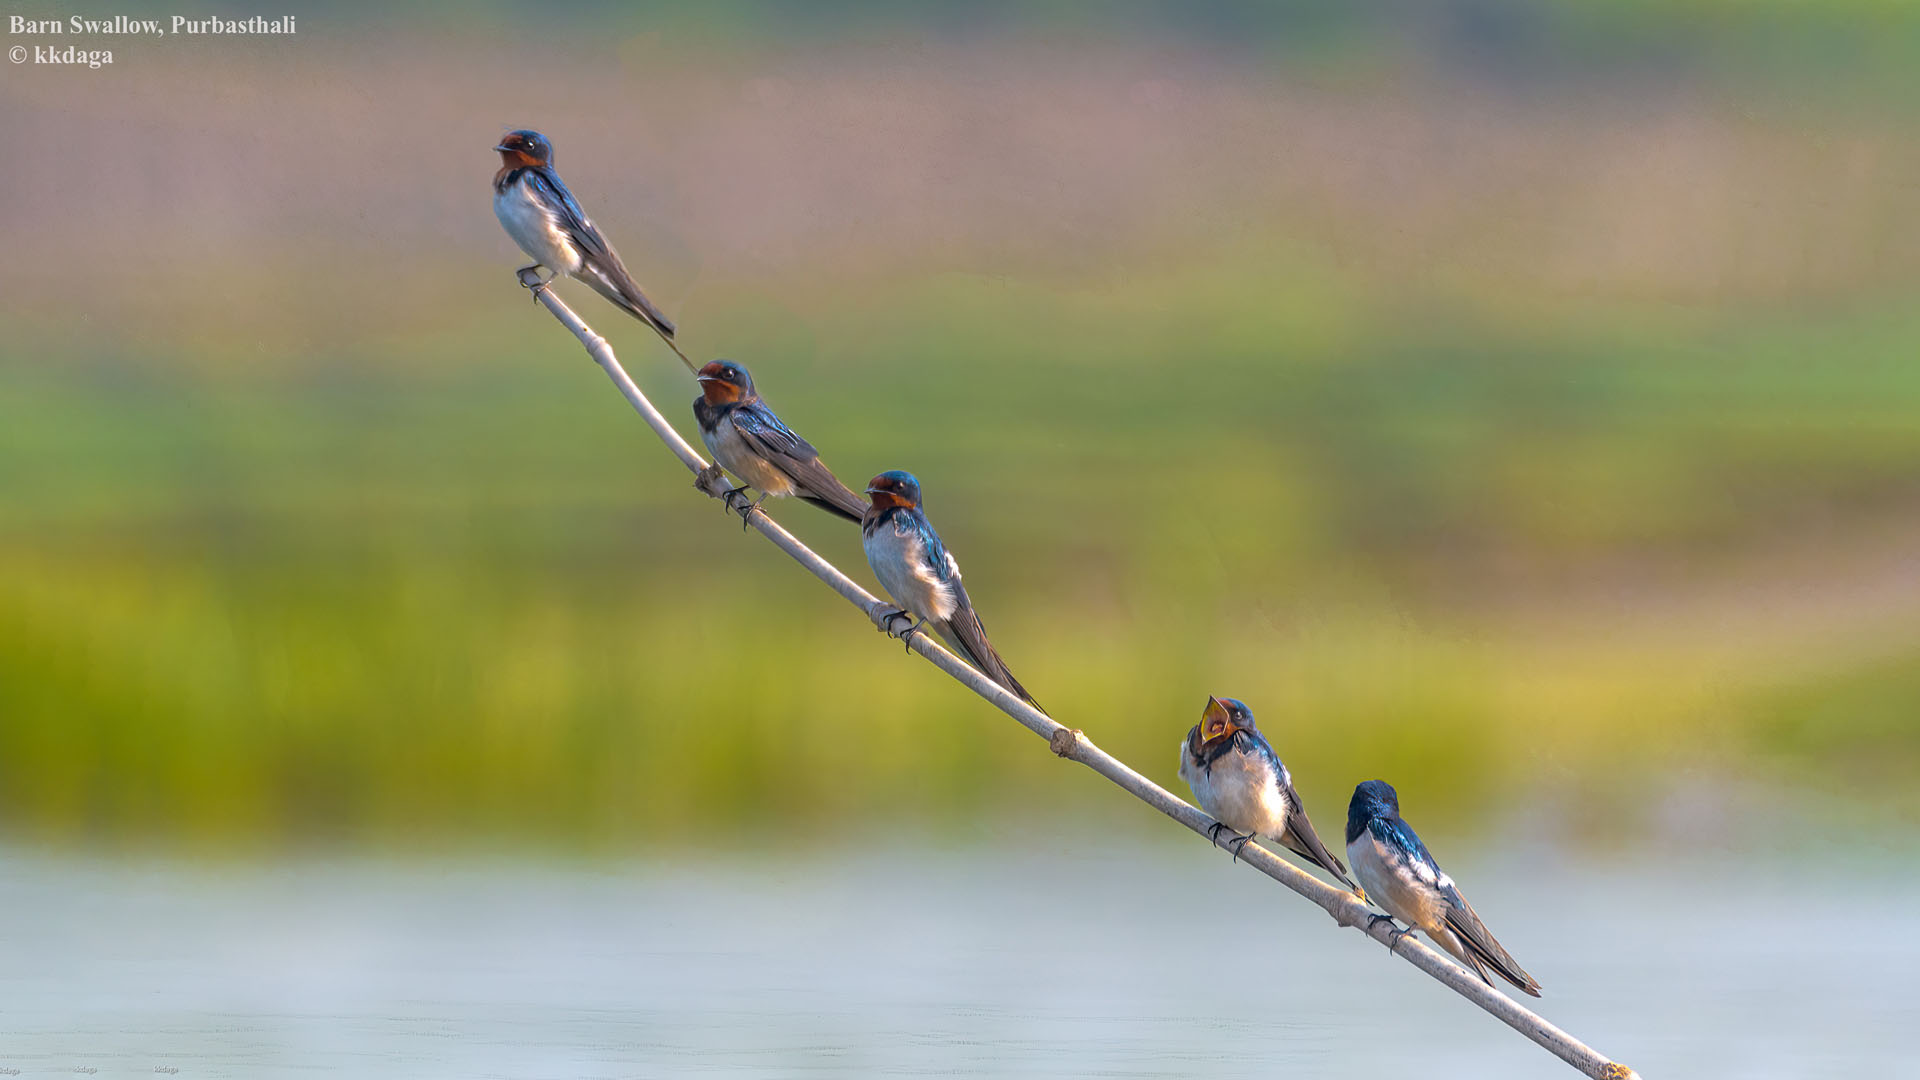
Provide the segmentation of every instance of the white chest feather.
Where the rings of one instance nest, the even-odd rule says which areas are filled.
[[[1258,758],[1236,751],[1222,755],[1210,767],[1203,767],[1183,757],[1182,775],[1189,783],[1201,808],[1213,817],[1239,832],[1278,838],[1284,830],[1290,806],[1276,774]]]
[[[881,585],[897,604],[921,618],[944,622],[952,616],[957,605],[952,590],[925,565],[925,547],[917,532],[883,526],[875,530],[862,541],[869,562]],[[952,576],[958,577],[957,567],[948,555]]]
[[[526,253],[540,264],[559,273],[576,273],[581,265],[581,258],[552,212],[544,207],[524,181],[517,180],[494,197],[496,214],[505,231]]]

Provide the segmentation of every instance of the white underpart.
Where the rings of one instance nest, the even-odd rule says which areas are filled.
[[[702,429],[702,440],[718,462],[746,484],[769,496],[780,498],[792,496],[797,490],[791,479],[749,449],[729,417],[721,420],[712,434]]]
[[[561,227],[558,218],[541,203],[523,179],[516,179],[505,191],[495,195],[496,216],[507,233],[536,262],[558,273],[576,274],[583,264],[580,254]]]
[[[869,562],[883,588],[896,603],[919,618],[943,622],[953,615],[958,604],[950,587],[936,577],[926,565],[924,545],[916,532],[883,525],[864,538],[863,545]],[[958,579],[958,569],[949,552],[948,563],[953,578]]]
[[[1236,750],[1223,755],[1209,768],[1200,765],[1187,754],[1183,740],[1180,775],[1190,786],[1200,807],[1211,816],[1237,831],[1277,839],[1284,833],[1290,807],[1277,775],[1255,756]]]
[[[1446,905],[1437,890],[1452,883],[1444,874],[1437,875],[1423,862],[1409,859],[1385,847],[1370,831],[1364,831],[1347,847],[1348,861],[1354,876],[1370,900],[1394,917],[1411,926],[1430,931],[1444,921]]]

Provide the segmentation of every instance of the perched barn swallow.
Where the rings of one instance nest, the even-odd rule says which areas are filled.
[[[1449,876],[1438,865],[1413,829],[1400,816],[1396,791],[1384,781],[1372,780],[1357,786],[1351,799],[1346,834],[1348,857],[1370,900],[1413,929],[1418,929],[1491,986],[1488,968],[1530,996],[1539,997],[1540,986],[1495,940]]]
[[[553,167],[553,149],[546,138],[533,130],[510,131],[495,147],[504,161],[493,182],[495,213],[506,232],[535,261],[534,267],[546,267],[553,275],[566,274],[579,279],[607,299],[653,328],[671,344],[676,326],[642,293],[609,243],[586,215]]]
[[[989,640],[964,586],[959,568],[922,511],[920,484],[910,473],[894,470],[875,476],[866,490],[871,502],[862,523],[863,545],[868,560],[883,588],[902,609],[919,621],[899,636],[905,638],[929,625],[947,646],[986,676],[1038,709],[1039,705],[1014,677]]]
[[[702,367],[697,374],[703,395],[693,401],[693,409],[703,441],[717,462],[766,497],[795,496],[854,522],[861,522],[868,507],[867,501],[850,490],[822,463],[815,448],[785,425],[760,398],[746,369],[729,361],[717,360]]]
[[[1248,706],[1236,699],[1217,699],[1210,696],[1199,724],[1193,727],[1182,744],[1179,774],[1191,788],[1201,808],[1216,819],[1215,838],[1221,827],[1242,833],[1234,848],[1236,856],[1246,842],[1260,836],[1273,840],[1334,876],[1350,890],[1357,889],[1342,863],[1326,849],[1309,820],[1286,768],[1258,729]]]

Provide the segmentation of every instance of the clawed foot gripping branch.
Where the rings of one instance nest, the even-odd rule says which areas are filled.
[[[1636,1072],[1603,1056],[1373,912],[1355,894],[1330,886],[1256,844],[1237,843],[1240,836],[1096,746],[1081,731],[1061,725],[957,658],[929,634],[909,632],[900,635],[908,648],[1048,742],[1053,753],[1086,766],[1131,795],[1325,910],[1339,926],[1357,929],[1583,1073],[1598,1080],[1635,1080]],[[694,475],[696,488],[742,516],[744,526],[754,529],[856,607],[881,630],[893,635],[901,613],[898,607],[875,597],[785,530],[757,505],[744,503],[717,466],[709,464],[661,415],[619,364],[609,344],[578,317],[547,285],[530,284],[536,300],[576,337],[654,432]]]

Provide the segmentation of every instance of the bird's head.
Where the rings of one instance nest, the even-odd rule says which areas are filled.
[[[513,168],[550,166],[553,158],[552,147],[546,138],[538,132],[530,130],[515,130],[503,137],[495,148],[501,155],[506,167]]]
[[[1397,793],[1391,785],[1381,780],[1370,780],[1357,785],[1350,801],[1346,840],[1350,845],[1367,827],[1367,823],[1373,819],[1397,816],[1399,811]]]
[[[1247,706],[1236,698],[1220,699],[1210,696],[1199,724],[1200,740],[1203,746],[1225,738],[1229,738],[1239,731],[1256,731],[1254,718]]]
[[[875,511],[894,507],[917,508],[921,502],[921,492],[919,483],[913,475],[901,470],[892,470],[878,475],[871,480],[866,490]]]
[[[753,397],[755,392],[751,377],[745,368],[728,360],[715,360],[703,366],[696,375],[706,402],[713,405],[729,404]]]

